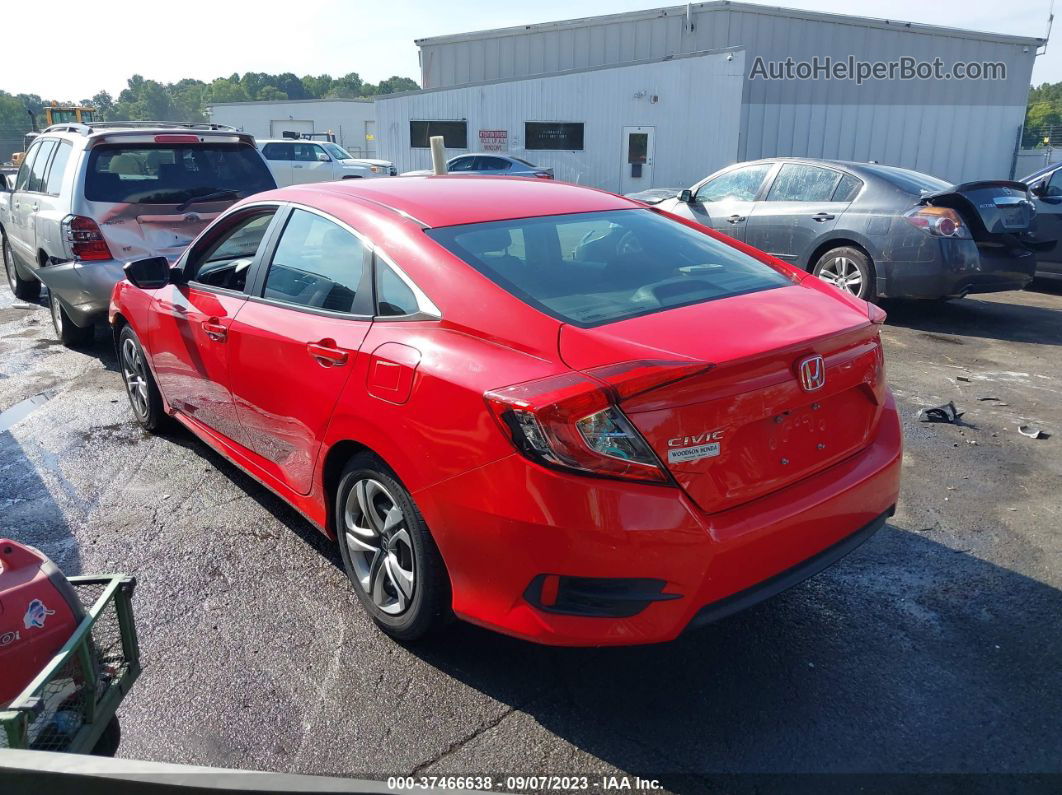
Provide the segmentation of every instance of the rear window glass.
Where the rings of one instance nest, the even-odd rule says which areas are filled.
[[[918,172],[889,166],[875,165],[861,165],[863,169],[882,178],[905,191],[916,194],[932,192],[948,188],[952,184],[932,176]]]
[[[147,204],[173,204],[220,191],[234,190],[240,198],[277,187],[259,153],[252,146],[236,144],[154,145],[139,144],[123,146],[103,146],[92,149],[89,159],[85,190],[88,201]]]
[[[789,285],[793,282],[770,267],[716,239],[648,210],[633,209],[604,212],[551,216],[437,228],[425,231],[431,238],[521,300],[561,320],[581,326],[594,326],[691,304]]]

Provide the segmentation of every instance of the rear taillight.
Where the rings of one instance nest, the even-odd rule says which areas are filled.
[[[654,452],[616,403],[623,398],[710,368],[708,364],[683,362],[629,362],[581,373],[573,372],[490,391],[485,394],[487,404],[503,430],[522,454],[544,465],[585,474],[662,483],[671,480]]]
[[[548,171],[538,171],[533,173],[533,176],[537,178],[549,179],[553,179],[554,177],[553,173]]]
[[[384,169],[378,166],[374,165],[370,165],[370,172],[374,174],[379,173],[381,173]]]
[[[197,143],[201,140],[199,136],[192,134],[162,134],[154,136],[154,142],[162,144],[176,144]]]
[[[930,206],[920,206],[907,211],[903,216],[907,222],[935,236],[950,238],[967,239],[971,237],[969,230],[957,212],[951,208]]]
[[[73,215],[69,215],[63,220],[61,225],[63,238],[69,258],[84,261],[110,260],[112,256],[108,246],[96,222],[91,218]]]

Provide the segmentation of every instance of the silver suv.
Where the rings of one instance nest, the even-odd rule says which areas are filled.
[[[53,125],[42,132],[29,148],[10,190],[0,184],[0,233],[6,274],[13,293],[22,300],[38,300],[42,281],[48,288],[48,298],[57,335],[66,346],[86,345],[92,341],[94,321],[107,312],[113,285],[124,277],[122,265],[129,260],[162,255],[174,261],[203,228],[236,200],[277,186],[251,135],[220,125],[184,125],[159,121]]]

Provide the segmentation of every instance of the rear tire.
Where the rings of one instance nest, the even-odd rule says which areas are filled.
[[[95,332],[94,325],[83,328],[73,323],[60,301],[50,289],[48,295],[48,304],[56,334],[63,345],[69,348],[82,348],[90,346],[94,341]]]
[[[146,355],[138,338],[131,326],[125,325],[119,334],[118,347],[118,363],[129,400],[138,423],[147,431],[156,433],[168,423],[169,417],[165,412],[162,397],[146,359]]]
[[[812,274],[845,292],[872,303],[876,301],[876,291],[874,267],[869,257],[861,250],[847,246],[832,249],[823,254],[814,265]]]
[[[366,452],[353,456],[344,469],[339,481],[334,505],[336,530],[345,570],[364,609],[383,632],[399,641],[412,642],[445,626],[452,617],[450,584],[443,560],[419,511],[406,490],[387,466],[376,456]]]
[[[2,253],[7,281],[12,292],[18,299],[29,302],[38,302],[40,295],[41,284],[36,278],[24,279],[20,275],[6,234],[0,234],[2,238]]]

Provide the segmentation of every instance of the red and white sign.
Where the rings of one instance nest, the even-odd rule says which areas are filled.
[[[479,130],[480,148],[484,151],[506,151],[508,147],[508,134],[507,130]]]

